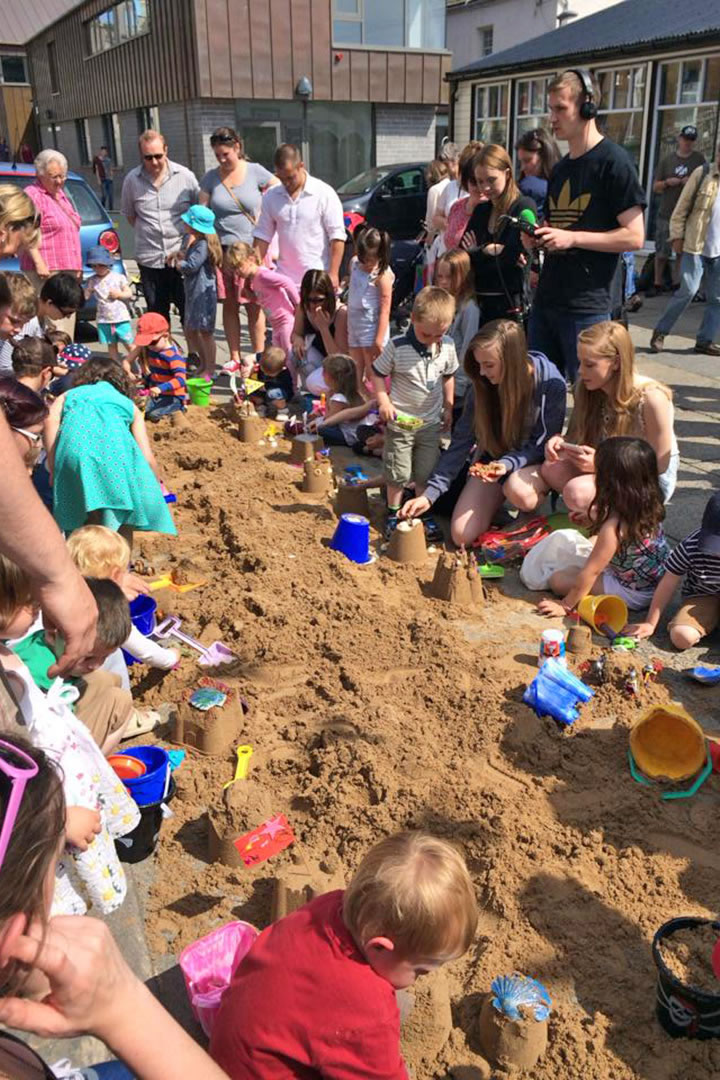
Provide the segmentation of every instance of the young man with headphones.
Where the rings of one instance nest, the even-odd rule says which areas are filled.
[[[552,133],[556,139],[567,142],[569,152],[553,168],[549,181],[545,223],[537,229],[534,238],[522,236],[527,251],[541,245],[546,253],[529,323],[529,348],[545,353],[572,383],[578,370],[577,337],[583,328],[611,318],[611,288],[620,253],[640,249],[644,241],[643,212],[647,202],[633,163],[624,149],[602,135],[596,124],[599,94],[595,81],[587,69],[571,69],[558,76],[548,87]]]

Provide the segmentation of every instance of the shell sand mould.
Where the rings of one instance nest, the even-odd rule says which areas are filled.
[[[478,1023],[478,1035],[483,1054],[498,1067],[506,1070],[529,1069],[534,1067],[546,1050],[548,1041],[548,1021],[536,1021],[532,1015],[518,1020],[511,1019],[496,1009],[492,1002],[492,994],[488,994],[483,1003]]]
[[[432,595],[439,599],[463,606],[482,606],[485,601],[482,583],[477,567],[477,560],[472,552],[459,551],[454,553],[444,552],[439,556],[431,586]]]
[[[205,711],[198,710],[185,701],[178,703],[173,720],[173,729],[170,741],[187,746],[208,755],[222,755],[239,742],[245,719],[244,709],[236,690],[229,695],[223,706],[215,706]]]

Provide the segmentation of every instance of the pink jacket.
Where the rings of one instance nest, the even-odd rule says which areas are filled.
[[[292,280],[279,272],[262,266],[248,283],[259,303],[268,313],[272,323],[276,318],[290,315],[294,317],[295,307],[301,302],[298,289]]]

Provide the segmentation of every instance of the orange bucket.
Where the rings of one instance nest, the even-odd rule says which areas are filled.
[[[138,779],[146,773],[146,767],[145,763],[136,758],[129,755],[121,754],[114,754],[109,757],[108,761],[119,779],[123,781],[134,779]]]
[[[643,774],[654,780],[680,781],[694,777],[707,762],[707,746],[704,731],[696,721],[679,705],[666,704],[651,706],[643,711],[630,732],[630,749],[637,765]]]

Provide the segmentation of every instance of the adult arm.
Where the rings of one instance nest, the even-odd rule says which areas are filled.
[[[322,220],[325,233],[330,246],[328,273],[336,289],[339,283],[339,272],[345,248],[347,233],[344,221],[344,212],[339,197],[329,186],[326,191],[322,212]]]
[[[134,227],[136,220],[136,216],[131,195],[131,182],[132,184],[131,174],[128,174],[123,183],[121,195],[121,211],[130,225]]]
[[[666,394],[658,387],[647,389],[644,397],[643,406],[643,424],[646,438],[655,451],[657,460],[658,473],[662,474],[668,467],[673,447],[672,405]]]
[[[472,386],[467,389],[462,413],[455,426],[450,444],[440,457],[423,493],[431,504],[447,491],[469,457],[476,442],[475,425],[475,396]]]
[[[192,1076],[194,1080],[227,1080],[227,1075],[180,1026],[128,967],[108,928],[98,920],[77,916],[51,918],[45,934],[40,924],[28,928],[15,922],[11,931],[5,933],[0,950],[0,961],[3,965],[14,959],[44,973],[52,989],[43,1002],[17,997],[0,999],[0,1018],[4,1024],[47,1037],[71,1037],[85,1032],[97,1036],[132,1070],[139,1080],[165,1080],[169,1076]]]
[[[263,261],[276,231],[276,223],[270,204],[272,196],[269,190],[262,198],[260,215],[253,233],[253,245]]]
[[[340,268],[345,248],[345,239],[333,239],[330,243],[330,251],[328,273],[336,289],[339,284],[339,276]]]
[[[545,459],[545,446],[549,438],[560,434],[564,421],[566,405],[567,391],[565,380],[558,375],[547,380],[540,389],[541,398],[536,419],[532,429],[521,446],[501,456],[498,460],[505,465],[509,473],[529,465],[540,463]]]
[[[536,231],[534,239],[542,244],[547,251],[560,251],[578,248],[602,252],[615,253],[638,250],[643,247],[645,233],[644,228],[643,206],[636,205],[618,214],[617,219],[620,227],[603,232],[579,230],[556,229],[551,226],[541,226]]]
[[[143,456],[152,470],[156,477],[158,477],[158,469],[157,462],[150,444],[145,421],[144,416],[135,405],[133,420],[131,426],[131,432]]]
[[[0,459],[3,463],[3,481],[0,485],[0,550],[23,569],[32,579],[33,591],[39,602],[43,613],[45,626],[59,629],[65,642],[65,650],[60,660],[48,670],[52,677],[72,670],[94,647],[97,610],[93,597],[70,557],[61,533],[34,490],[4,417],[0,417]]]

